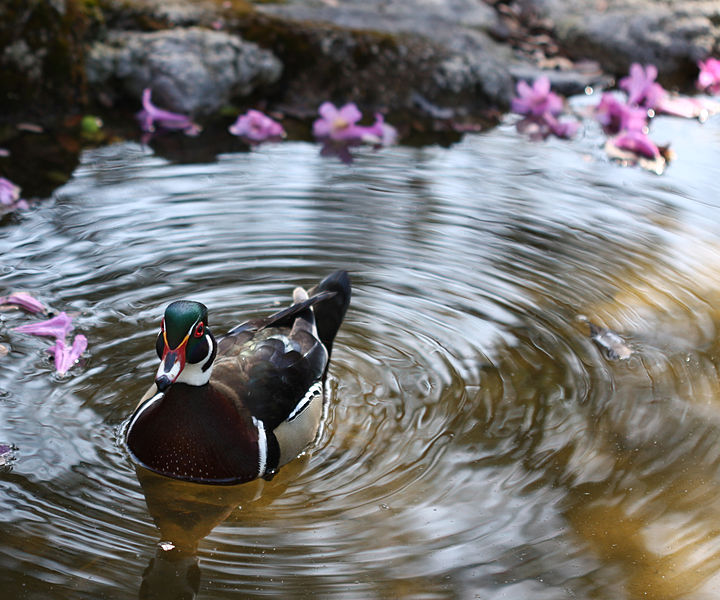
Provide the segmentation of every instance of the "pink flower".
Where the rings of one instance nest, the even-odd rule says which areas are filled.
[[[249,141],[255,143],[259,143],[267,140],[280,138],[285,136],[285,132],[281,124],[259,111],[251,109],[246,114],[239,116],[234,124],[228,128],[231,134],[243,137]]]
[[[15,331],[34,335],[54,337],[58,340],[64,340],[67,336],[69,332],[73,329],[72,320],[65,312],[61,312],[56,316],[46,321],[18,326]]]
[[[324,102],[318,109],[320,116],[313,124],[313,133],[316,137],[328,139],[335,141],[352,142],[360,142],[363,134],[362,130],[355,125],[361,119],[362,114],[354,103],[345,104],[342,108],[338,109],[331,102]]]
[[[673,96],[668,94],[660,100],[655,109],[656,113],[660,113],[685,118],[695,118],[701,121],[706,120],[709,116],[720,112],[720,103],[706,98],[693,98],[678,96]]]
[[[657,146],[646,134],[641,131],[623,131],[613,139],[614,145],[617,147],[651,159],[660,157],[660,152]]]
[[[0,176],[0,206],[6,207],[6,210],[23,209],[27,209],[29,206],[26,200],[20,198],[20,188],[9,180]]]
[[[633,63],[630,68],[630,75],[619,80],[619,87],[626,91],[628,95],[628,103],[632,105],[637,105],[650,109],[655,107],[666,92],[655,80],[657,76],[657,68],[653,65],[648,65],[645,67],[637,63]]]
[[[84,335],[79,334],[74,338],[72,346],[68,348],[64,340],[57,339],[55,345],[48,350],[48,352],[54,354],[54,359],[56,371],[63,376],[72,367],[87,348],[87,340]]]
[[[161,109],[152,104],[151,99],[151,88],[145,88],[142,95],[142,100],[143,110],[136,115],[144,132],[154,132],[156,128],[156,124],[162,128],[170,130],[182,130],[185,134],[193,136],[199,134],[201,128],[196,124],[192,122],[188,116]]]
[[[512,111],[522,115],[533,116],[541,116],[546,114],[557,115],[561,113],[563,108],[563,101],[558,95],[550,91],[551,85],[548,77],[543,76],[539,78],[533,83],[532,87],[524,81],[518,81],[516,88],[518,97],[512,99],[511,106]]]
[[[363,143],[371,144],[377,146],[386,146],[393,145],[397,140],[397,130],[392,126],[386,123],[382,114],[376,113],[375,117],[377,121],[372,125],[367,127],[361,126],[355,126],[356,131],[360,134],[360,138]]]
[[[58,373],[63,376],[72,366],[87,348],[87,338],[81,334],[75,336],[72,346],[68,348],[66,341],[67,336],[73,328],[72,319],[65,312],[61,312],[57,316],[42,322],[20,326],[14,329],[20,332],[34,335],[55,337],[55,345],[47,350],[54,355],[55,366]]]
[[[711,57],[704,61],[699,61],[698,66],[700,70],[697,81],[697,86],[700,90],[714,94],[720,94],[720,60]]]
[[[528,135],[533,140],[541,140],[545,139],[552,134],[561,138],[570,138],[575,134],[579,126],[578,122],[561,121],[552,115],[547,114],[540,116],[528,116],[519,121],[516,125],[517,130],[521,133]]]
[[[46,309],[42,303],[26,292],[17,292],[7,296],[0,297],[0,305],[13,305],[24,309],[32,313],[45,312]]]
[[[634,131],[641,131],[647,126],[647,110],[638,107],[632,106],[620,101],[612,94],[605,92],[595,110],[595,114],[597,119],[602,125],[606,133],[617,133],[623,130]]]
[[[576,134],[579,127],[579,123],[574,121],[560,121],[552,115],[546,114],[544,118],[547,125],[553,135],[560,138],[569,138]]]
[[[12,205],[20,199],[20,188],[7,179],[0,177],[0,203],[7,206]]]

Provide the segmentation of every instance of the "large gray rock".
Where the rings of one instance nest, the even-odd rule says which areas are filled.
[[[661,77],[681,84],[687,83],[697,75],[696,62],[717,50],[720,39],[720,6],[719,2],[692,0],[606,0],[600,3],[595,0],[518,0],[526,13],[550,19],[554,24],[554,34],[561,46],[574,58],[590,57],[598,61],[606,70],[618,74],[625,73],[631,62],[650,63],[657,65]]]
[[[164,108],[195,115],[211,113],[226,104],[234,97],[246,96],[261,87],[275,82],[280,78],[282,66],[279,60],[270,52],[228,33],[199,28],[177,28],[148,33],[128,31],[115,32],[102,42],[95,42],[88,54],[86,68],[89,84],[99,89],[111,82],[115,85],[119,82],[124,93],[139,98],[144,88],[152,88],[154,102]]]
[[[490,108],[507,106],[512,95],[513,81],[507,66],[513,60],[511,48],[493,40],[488,32],[498,27],[498,16],[494,9],[482,0],[348,0],[339,3],[316,0],[291,0],[283,3],[258,5],[256,10],[309,31],[312,23],[327,42],[314,45],[316,53],[321,56],[327,72],[342,73],[353,65],[355,74],[349,73],[346,81],[347,99],[362,98],[364,93],[356,86],[349,85],[354,77],[362,85],[375,85],[376,94],[366,93],[369,101],[400,109],[416,104],[418,99],[439,108],[446,107],[456,114],[469,114]],[[358,61],[359,52],[365,48],[370,50]],[[324,32],[320,28],[323,23],[333,28]],[[372,73],[363,81],[363,72]],[[306,77],[300,78],[312,86]]]

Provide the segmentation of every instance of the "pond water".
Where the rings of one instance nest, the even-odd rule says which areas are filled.
[[[57,310],[75,314],[76,329],[90,339],[86,357],[63,378],[54,374],[45,339],[18,334],[12,328],[37,318],[17,311],[0,313],[0,341],[11,349],[0,363],[0,441],[17,446],[16,460],[0,474],[0,590],[12,599],[238,598],[417,599],[707,599],[720,596],[720,342],[720,197],[716,194],[720,146],[720,119],[699,123],[662,118],[653,123],[653,139],[671,142],[678,156],[663,177],[614,164],[603,156],[597,130],[570,142],[529,143],[508,124],[466,137],[453,146],[358,151],[351,166],[321,156],[313,143],[290,142],[220,155],[210,164],[175,164],[132,142],[85,151],[72,179],[43,204],[0,227],[0,293],[26,289]],[[216,333],[249,317],[267,314],[288,302],[293,285],[309,286],[338,267],[351,271],[355,295],[333,352],[326,424],[315,446],[272,479],[229,488],[186,485],[136,471],[120,441],[123,424],[154,376],[154,338],[166,303],[185,296],[207,303]],[[612,360],[589,337],[589,322],[613,329],[633,351],[628,360]]]

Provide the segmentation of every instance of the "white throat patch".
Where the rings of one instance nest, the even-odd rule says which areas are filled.
[[[215,351],[216,343],[213,338],[209,338],[209,347],[207,355],[198,363],[187,363],[175,382],[182,383],[194,386],[200,386],[205,385],[209,381],[212,371],[213,365],[211,364],[207,370],[203,371],[202,368],[208,361]]]

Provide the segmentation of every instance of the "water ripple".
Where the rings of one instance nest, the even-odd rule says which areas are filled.
[[[4,589],[15,598],[198,597],[429,598],[704,598],[718,581],[718,528],[718,365],[717,222],[711,182],[674,165],[663,178],[608,164],[590,142],[527,144],[506,127],[467,137],[454,148],[401,148],[361,152],[351,167],[322,159],[311,144],[290,143],[220,156],[213,164],[173,164],[132,143],[87,151],[72,179],[50,202],[0,231],[4,265],[0,281],[8,289],[29,289],[55,308],[76,314],[76,327],[90,338],[89,356],[64,379],[53,375],[44,340],[20,335],[11,329],[32,316],[0,312],[0,340],[12,348],[0,377],[0,438],[18,445],[18,460],[0,476],[2,497],[0,567]],[[330,371],[328,416],[316,445],[272,479],[234,488],[194,486],[137,473],[119,441],[124,420],[151,381],[155,363],[154,338],[164,305],[182,296],[204,301],[218,333],[249,316],[263,315],[287,303],[294,285],[310,285],[337,267],[352,271],[354,301],[337,339]],[[588,321],[622,334],[633,354],[627,361],[609,361],[590,339]]]

